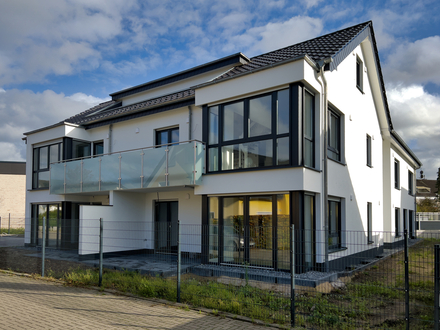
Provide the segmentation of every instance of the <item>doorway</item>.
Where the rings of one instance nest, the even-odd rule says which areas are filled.
[[[155,251],[161,253],[177,253],[178,233],[177,223],[178,221],[178,201],[167,201],[165,202],[156,202],[155,207]]]

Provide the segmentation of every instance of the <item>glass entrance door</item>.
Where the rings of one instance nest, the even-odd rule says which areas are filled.
[[[178,230],[177,226],[178,218],[178,201],[172,201],[170,202],[156,202],[155,227],[155,248],[156,252],[169,253],[177,253]]]
[[[272,212],[272,196],[251,196],[249,199],[249,229],[250,233],[249,246],[249,261],[250,265],[266,267],[273,267],[273,240],[272,225],[273,221]]]

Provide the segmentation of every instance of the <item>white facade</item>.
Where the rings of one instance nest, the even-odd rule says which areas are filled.
[[[40,209],[32,205],[55,204],[64,202],[79,203],[79,226],[78,251],[80,255],[97,253],[98,218],[104,218],[106,225],[104,237],[108,240],[104,252],[143,250],[157,250],[154,226],[158,226],[158,203],[165,202],[170,209],[176,204],[183,234],[195,231],[189,226],[226,226],[226,205],[222,211],[218,205],[225,205],[235,198],[239,200],[234,208],[243,208],[240,220],[251,227],[255,217],[252,208],[259,208],[260,221],[274,221],[287,214],[291,223],[299,223],[301,228],[315,231],[312,251],[304,244],[304,253],[313,253],[313,263],[320,264],[324,263],[326,232],[333,224],[324,217],[324,170],[327,165],[329,207],[335,207],[339,218],[337,242],[327,259],[331,261],[360,251],[352,245],[360,237],[368,243],[361,250],[376,248],[395,241],[395,208],[401,209],[400,221],[415,213],[415,197],[408,193],[408,172],[414,173],[421,164],[390,128],[386,102],[382,93],[380,70],[371,34],[354,45],[348,44],[352,49],[333,71],[325,71],[323,78],[316,63],[306,55],[253,72],[211,82],[235,65],[229,64],[155,87],[142,86],[113,94],[116,101],[122,102],[122,107],[192,88],[196,91],[194,101],[189,106],[180,106],[134,118],[118,116],[116,120],[96,126],[65,124],[27,134],[27,186],[26,225],[30,227]],[[103,153],[118,153],[123,161],[127,150],[141,149],[142,165],[154,153],[159,153],[161,149],[144,149],[159,144],[157,131],[178,129],[179,142],[192,140],[203,141],[206,161],[200,182],[173,186],[172,176],[167,176],[165,187],[162,182],[156,186],[121,189],[121,171],[119,175],[119,188],[108,190],[91,191],[83,192],[83,165],[81,165],[81,181],[77,192],[52,194],[48,189],[35,189],[33,156],[36,148],[61,142],[65,138],[93,143],[103,142]],[[235,146],[240,153],[239,158],[230,158],[234,161],[245,162],[241,157],[254,157],[252,146],[264,142],[269,156],[256,155],[260,163],[255,168],[226,170],[221,167],[212,171],[211,152],[226,159],[226,151]],[[266,109],[271,120],[266,138],[251,137],[250,105],[252,100],[262,95],[272,104]],[[324,96],[326,78],[329,109],[336,126],[328,128],[335,133],[337,154],[324,161],[325,108]],[[220,118],[227,118],[225,107],[229,104],[243,104],[243,112],[234,114],[241,126],[229,128],[218,123],[210,125],[209,109],[217,106]],[[201,234],[184,236],[182,240],[182,251],[201,254],[203,244],[216,244],[223,237],[205,237]],[[289,98],[288,132],[277,133],[280,123],[274,109],[281,103],[281,92]],[[287,195],[291,204],[287,211],[279,205],[277,217],[267,203],[279,203]],[[400,163],[400,188],[394,188],[394,159]],[[281,163],[281,139],[289,142],[287,163]],[[228,129],[242,133],[235,144],[222,135]],[[218,254],[209,250],[208,261],[228,258],[227,252]],[[26,230],[26,244],[39,244],[35,234]],[[313,133],[310,139],[312,147],[304,142],[307,129]],[[214,131],[220,142],[211,143],[207,137]],[[312,108],[306,118],[306,93]],[[306,128],[302,122],[313,117],[312,125]],[[240,61],[244,65],[248,59],[239,53]],[[312,216],[306,212],[310,204],[313,209]],[[312,166],[306,164],[306,159],[314,159]],[[356,236],[344,234],[349,231],[358,232]],[[313,223],[306,223],[308,215]],[[67,204],[58,204],[67,209]]]

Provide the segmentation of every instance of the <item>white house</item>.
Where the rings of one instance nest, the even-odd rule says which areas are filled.
[[[297,230],[296,245],[298,271],[318,269],[349,255],[375,251],[399,241],[405,227],[412,231],[415,208],[414,185],[415,172],[422,164],[394,130],[388,106],[372,23],[368,22],[252,58],[239,53],[184,71],[111,94],[112,100],[92,108],[54,125],[25,133],[27,142],[27,165],[26,244],[41,244],[41,222],[48,221],[48,246],[76,248],[81,256],[96,253],[97,218],[104,218],[106,237],[112,237],[112,244],[106,244],[104,252],[125,251],[173,252],[177,243],[176,224],[178,219],[182,225],[182,250],[200,255],[202,262],[248,264],[282,270],[289,268],[289,225],[294,224]]]

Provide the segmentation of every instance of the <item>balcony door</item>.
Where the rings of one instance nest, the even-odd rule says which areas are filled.
[[[178,230],[177,226],[178,218],[178,201],[167,201],[165,202],[157,202],[155,207],[156,211],[155,216],[155,251],[162,253],[177,253]]]

